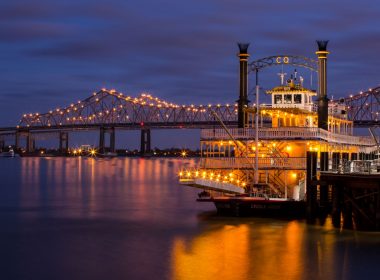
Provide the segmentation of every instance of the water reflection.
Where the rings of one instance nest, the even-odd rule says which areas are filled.
[[[4,268],[0,274],[1,279],[29,279],[31,274],[36,279],[261,279],[371,279],[380,274],[379,258],[380,234],[335,230],[328,219],[324,226],[310,226],[301,221],[287,221],[253,218],[225,218],[216,216],[213,205],[195,203],[196,190],[177,185],[176,171],[184,164],[194,165],[196,161],[179,159],[128,159],[56,158],[22,158],[0,161],[0,261]]]
[[[312,279],[362,279],[362,272],[370,278],[376,276],[379,270],[376,266],[372,266],[380,256],[377,252],[380,244],[379,234],[363,233],[356,233],[351,231],[341,232],[324,227],[306,225],[301,221],[281,221],[252,218],[240,220],[234,220],[216,217],[207,219],[204,231],[193,238],[178,237],[173,241],[172,258],[172,279]]]

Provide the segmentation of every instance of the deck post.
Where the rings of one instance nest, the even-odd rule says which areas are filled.
[[[338,171],[338,170],[340,163],[340,153],[336,152],[333,152],[332,155],[332,170],[334,171]]]
[[[328,185],[326,184],[322,185],[320,185],[320,207],[325,208],[325,210],[328,206]],[[329,164],[328,152],[321,152],[320,155],[320,171],[328,171],[328,162]]]

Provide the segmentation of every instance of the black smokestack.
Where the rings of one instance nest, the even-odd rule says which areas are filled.
[[[323,129],[328,130],[328,109],[327,86],[327,56],[329,53],[327,50],[327,45],[329,41],[318,40],[317,43],[318,47],[318,51],[316,53],[318,57],[318,78],[319,76],[318,83],[318,127]]]
[[[239,51],[238,58],[239,56],[240,70],[239,84],[240,86],[239,91],[238,110],[238,126],[239,128],[243,128],[245,124],[246,120],[246,117],[244,112],[244,108],[247,107],[249,102],[248,97],[248,58],[249,56],[248,51],[249,43],[238,43]]]

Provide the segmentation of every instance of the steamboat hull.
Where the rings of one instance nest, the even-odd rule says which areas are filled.
[[[219,215],[228,216],[249,217],[247,216],[264,217],[296,218],[304,218],[306,215],[306,203],[303,201],[279,200],[262,200],[254,198],[244,197],[235,197],[231,198],[221,197],[216,197],[214,198],[201,198],[196,200],[200,202],[213,202]]]

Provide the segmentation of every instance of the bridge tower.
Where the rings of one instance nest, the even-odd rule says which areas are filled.
[[[113,153],[115,152],[115,128],[113,127],[102,127],[100,128],[99,143],[99,153],[103,154],[104,153],[108,150]],[[106,135],[109,135],[109,147],[106,146]]]
[[[238,54],[240,66],[239,87],[239,98],[237,102],[238,102],[238,125],[239,129],[244,127],[246,117],[243,111],[245,107],[247,107],[249,102],[248,97],[248,58],[249,56],[248,51],[249,43],[238,43],[239,50],[239,54]]]
[[[146,154],[151,152],[151,132],[149,128],[143,128],[145,129],[141,129],[141,136],[140,149],[140,153],[142,156]]]
[[[17,131],[15,135],[15,149],[18,150],[21,148],[20,144],[20,140],[22,140],[22,138],[25,138],[25,144],[26,152],[29,153],[30,153],[34,152],[35,148],[35,140],[32,133],[29,131],[26,130],[22,131]]]
[[[318,47],[318,51],[316,53],[318,57],[318,128],[321,128],[328,131],[328,109],[327,86],[327,56],[329,53],[327,50],[327,45],[329,41],[323,41],[317,40]]]
[[[59,152],[63,154],[68,152],[69,144],[69,133],[63,131],[59,133]]]

